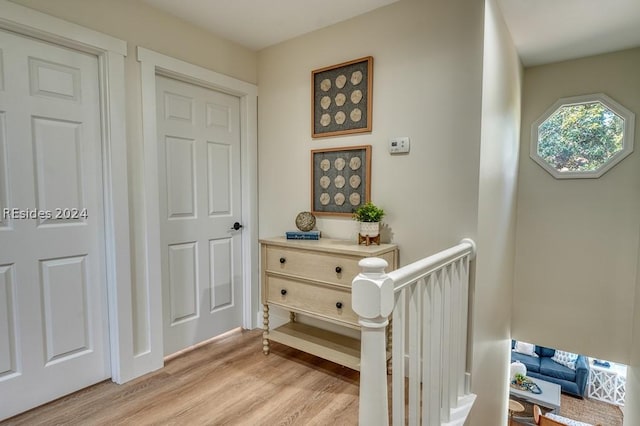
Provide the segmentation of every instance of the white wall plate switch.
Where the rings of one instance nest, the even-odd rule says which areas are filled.
[[[410,149],[410,141],[409,137],[397,137],[389,140],[389,146],[388,144],[390,154],[409,153]]]

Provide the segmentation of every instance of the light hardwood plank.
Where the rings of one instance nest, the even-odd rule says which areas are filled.
[[[149,425],[321,425],[356,425],[358,416],[358,394],[359,372],[277,343],[271,344],[271,355],[265,356],[262,352],[261,330],[239,331],[232,333],[167,362],[163,369],[122,385],[108,381],[100,383],[0,423],[4,425],[118,425],[122,424]]]

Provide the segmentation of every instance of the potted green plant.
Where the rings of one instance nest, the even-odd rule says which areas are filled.
[[[362,236],[375,237],[379,235],[379,225],[381,220],[384,216],[385,212],[382,208],[378,207],[371,202],[367,202],[356,209],[353,214],[353,219],[360,222],[360,235]]]
[[[515,375],[515,379],[514,380],[516,384],[521,386],[525,384],[527,381],[527,377],[524,375],[520,373],[516,373]]]

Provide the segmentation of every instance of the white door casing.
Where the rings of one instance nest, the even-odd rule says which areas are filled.
[[[0,166],[0,182],[4,195],[1,200],[0,289],[5,298],[0,304],[0,392],[0,417],[7,417],[110,377],[102,202],[100,112],[97,58],[0,30],[1,74],[3,83],[0,93],[0,150],[5,151]]]
[[[111,357],[111,376],[114,381],[122,383],[135,377],[132,338],[131,285],[130,266],[128,193],[126,164],[125,106],[124,59],[127,51],[126,42],[98,32],[33,10],[4,0],[0,0],[0,28],[95,56],[98,62],[99,76],[101,127],[101,153],[103,192],[105,254],[109,317],[109,326]]]
[[[242,325],[242,244],[240,230],[233,230],[232,224],[241,219],[240,140],[240,102],[238,97],[157,75],[157,115],[158,155],[162,281],[163,291],[164,355],[170,355]]]
[[[156,103],[156,75],[161,75],[200,86],[209,88],[238,97],[240,101],[240,126],[242,201],[242,219],[238,221],[245,225],[241,233],[242,245],[242,325],[246,328],[257,327],[258,305],[259,300],[258,277],[257,181],[257,90],[256,86],[138,46],[138,59],[141,63],[143,113],[145,213],[145,254],[144,301],[136,306],[138,317],[144,319],[137,339],[144,343],[141,347],[147,348],[134,356],[134,371],[151,371],[163,366],[163,331],[161,277],[160,213],[159,202]]]

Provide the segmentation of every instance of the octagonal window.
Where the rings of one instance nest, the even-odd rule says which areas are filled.
[[[594,94],[560,99],[532,125],[531,158],[556,178],[596,178],[601,176],[633,151],[634,114],[604,94]]]

